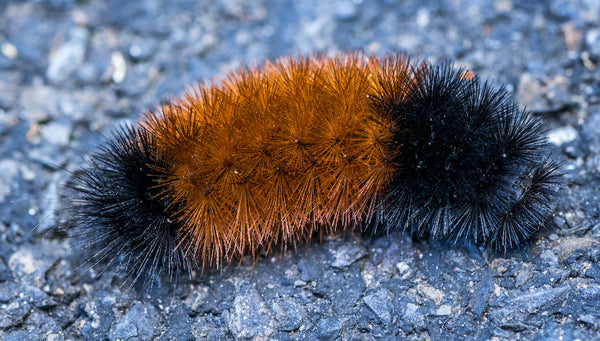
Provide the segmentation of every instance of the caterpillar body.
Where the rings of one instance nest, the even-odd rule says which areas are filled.
[[[124,265],[135,279],[147,273],[174,275],[182,271],[218,266],[248,254],[256,256],[259,251],[307,242],[317,231],[328,233],[338,229],[364,229],[404,230],[417,237],[460,239],[502,250],[518,245],[537,231],[551,213],[559,177],[556,163],[549,160],[542,122],[511,102],[505,89],[496,88],[449,63],[434,66],[426,61],[414,62],[403,56],[367,57],[360,53],[344,53],[333,57],[319,56],[280,59],[257,67],[244,67],[209,85],[203,85],[143,116],[137,125],[121,128],[70,183],[76,194],[73,199],[77,230],[89,245],[99,247],[101,258]]]

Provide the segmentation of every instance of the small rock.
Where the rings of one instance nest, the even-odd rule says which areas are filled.
[[[168,319],[168,323],[169,327],[166,332],[160,335],[159,340],[172,340],[191,341],[196,340],[192,332],[192,328],[193,322],[186,310],[186,308],[182,306],[177,306],[169,315]]]
[[[583,37],[580,30],[578,28],[572,21],[569,21],[560,26],[564,36],[565,43],[569,51],[576,51],[579,47],[581,41]]]
[[[111,56],[111,65],[113,69],[112,76],[112,81],[118,84],[122,82],[125,78],[127,71],[127,66],[124,56],[118,51],[114,51]]]
[[[436,305],[439,305],[444,297],[444,292],[433,287],[428,285],[418,285],[417,288],[418,293],[422,296],[428,297],[434,301]]]
[[[556,267],[558,266],[558,258],[556,254],[550,250],[546,250],[541,253],[540,258],[550,265]]]
[[[302,306],[297,303],[294,298],[286,297],[288,298],[284,298],[278,299],[273,302],[273,310],[275,313],[275,317],[279,323],[277,329],[281,331],[291,332],[299,328],[303,320],[303,311]]]
[[[22,248],[24,249],[20,249],[11,256],[9,260],[9,267],[15,275],[15,277],[21,277],[33,274],[33,273],[41,271],[40,270],[42,262],[39,258],[37,258],[31,250],[27,248]]]
[[[204,285],[196,287],[193,294],[188,298],[188,305],[193,312],[203,314],[221,314],[225,311],[230,310],[235,294],[235,287],[227,280],[212,287],[204,286]]]
[[[351,0],[338,0],[334,3],[335,7],[335,15],[337,19],[345,21],[349,21],[355,19],[357,14],[357,9],[355,3]]]
[[[243,288],[236,295],[233,302],[233,306],[226,319],[230,330],[239,338],[252,338],[256,337],[260,338],[265,337],[273,333],[274,322],[263,300],[256,289],[252,288]],[[246,283],[241,286],[249,286]]]
[[[425,325],[425,321],[424,316],[419,306],[412,303],[408,303],[405,308],[402,316],[400,320],[408,326],[414,329],[419,328],[423,328]]]
[[[579,317],[579,321],[580,321],[592,326],[597,326],[598,324],[598,318],[590,314],[586,314]]]
[[[494,336],[499,337],[505,339],[510,339],[511,333],[507,330],[505,330],[499,327],[495,327],[497,328],[494,328],[493,333]]]
[[[547,91],[547,87],[539,80],[537,79],[530,73],[525,72],[521,76],[519,81],[517,97],[519,104],[526,106],[530,108],[534,111],[544,111],[546,108],[546,106],[541,104],[546,102],[544,95]]]
[[[490,298],[490,296],[494,290],[494,284],[491,275],[491,271],[486,271],[483,275],[482,279],[479,283],[475,284],[473,292],[469,294],[470,296],[468,307],[471,311],[476,319],[481,318],[485,311],[488,305]]]
[[[599,28],[595,28],[587,31],[585,38],[586,44],[588,48],[591,53],[597,56],[600,56],[600,30]]]
[[[50,82],[57,84],[69,78],[79,67],[83,62],[85,58],[85,54],[89,37],[89,33],[87,29],[80,27],[74,27],[70,33],[68,38],[54,53],[50,58],[48,67],[46,72],[46,76]]]
[[[333,340],[338,339],[341,333],[342,329],[342,323],[339,318],[333,317],[326,317],[328,318],[321,319],[318,323],[317,327],[318,335],[318,340]]]
[[[148,40],[149,41],[145,41],[132,44],[129,48],[128,51],[129,56],[135,61],[138,61],[146,59],[153,55],[157,48],[156,44],[152,41]]]
[[[18,49],[12,44],[8,42],[4,42],[0,47],[0,50],[3,55],[9,59],[16,59],[18,55]]]
[[[359,247],[358,243],[354,242],[345,242],[347,243],[340,244],[338,248],[330,250],[334,257],[334,259],[332,263],[332,267],[337,268],[345,268],[364,256],[366,252],[363,248]]]
[[[42,309],[47,309],[56,306],[57,303],[43,291],[36,287],[30,286],[26,286],[23,292],[23,298],[36,307]]]
[[[71,125],[66,123],[52,122],[47,124],[40,127],[40,131],[41,137],[50,143],[59,146],[66,146],[69,142],[72,129]]]
[[[211,293],[209,292],[210,288],[206,286],[201,286],[193,289],[193,294],[188,297],[187,302],[192,311],[196,313],[204,312],[205,313],[209,311],[204,311],[204,307],[209,297]],[[212,299],[214,297],[210,297]]]
[[[586,268],[585,275],[587,277],[592,278],[598,283],[600,283],[600,265],[596,263],[591,263],[587,269]]]
[[[12,282],[6,282],[1,284],[0,285],[0,304],[7,304],[9,303],[17,297],[18,297],[20,288],[18,287],[16,283]]]
[[[521,268],[518,272],[515,279],[515,287],[519,288],[527,284],[531,279],[534,275],[534,271],[533,267],[529,264],[523,264]]]
[[[427,27],[429,24],[431,20],[431,16],[430,11],[426,8],[421,8],[417,11],[416,15],[415,20],[418,26],[422,28]]]
[[[558,110],[565,105],[574,101],[570,98],[568,89],[569,81],[566,77],[559,75],[549,79],[546,75],[537,72],[533,73],[525,72],[520,76],[518,88],[517,97],[519,104],[525,106],[529,109],[535,112],[545,112]]]
[[[363,298],[365,303],[372,311],[373,311],[384,324],[389,325],[392,323],[393,306],[392,302],[393,298],[393,294],[387,289],[381,289]]]
[[[33,148],[28,151],[27,156],[30,160],[37,162],[51,169],[58,169],[62,167],[66,161],[65,153],[61,153],[59,149],[51,145],[46,143],[42,143]],[[57,202],[56,201],[53,203],[44,203],[50,206],[56,206]],[[50,192],[54,189],[48,188],[48,192]],[[51,195],[54,193],[46,193]]]
[[[447,316],[452,314],[452,309],[450,305],[442,305],[436,310],[435,315],[440,316]]]
[[[506,307],[497,312],[501,315],[508,315],[514,318],[521,315],[517,312],[522,311],[532,314],[542,307],[548,305],[556,303],[557,300],[560,300],[563,295],[567,293],[570,289],[569,285],[565,285],[557,288],[547,289],[540,289],[533,292],[529,292],[511,299],[509,303]]]
[[[296,287],[302,287],[306,285],[306,282],[302,280],[295,280],[293,284]]]
[[[157,310],[151,304],[147,303],[136,302],[131,306],[127,312],[114,326],[109,334],[109,340],[151,340],[158,334],[160,325],[160,319]]]
[[[7,111],[11,109],[16,105],[17,101],[20,91],[18,85],[18,80],[14,79],[5,79],[9,77],[0,73],[0,108]],[[8,118],[8,115],[4,116]]]
[[[37,123],[41,121],[45,121],[52,117],[56,117],[60,112],[58,102],[59,95],[55,88],[47,86],[36,84],[32,86],[27,86],[22,89],[19,104],[24,110],[29,121]]]
[[[40,287],[45,281],[45,273],[50,268],[57,258],[64,255],[66,251],[61,247],[56,247],[56,245],[49,246],[31,245],[25,245],[20,247],[17,251],[13,253],[9,259],[8,265],[12,272],[14,277],[15,278],[25,283]]]
[[[570,126],[564,126],[566,127],[561,127],[554,129],[548,133],[548,141],[556,146],[560,146],[566,143],[570,142],[574,140],[578,137],[578,132],[574,127]]]
[[[83,319],[75,321],[74,325],[78,325],[78,332],[82,339],[92,340],[103,339],[107,339],[111,326],[115,317],[112,308],[115,304],[115,297],[105,292],[99,292],[94,301],[88,302],[82,305],[81,309],[83,313]]]
[[[0,174],[3,174],[0,178],[0,202],[4,201],[12,191],[12,187],[16,182],[16,178],[19,173],[19,164],[17,161],[9,159],[0,160]]]
[[[405,262],[401,262],[396,264],[396,267],[400,275],[404,275],[406,273],[410,270],[410,266]]]
[[[25,318],[29,313],[32,307],[31,305],[26,302],[22,300],[16,300],[8,304],[2,304],[0,307],[0,328],[4,329],[17,326],[22,324]]]
[[[494,9],[496,12],[503,13],[509,13],[513,10],[514,6],[513,2],[510,0],[496,0],[494,3]]]

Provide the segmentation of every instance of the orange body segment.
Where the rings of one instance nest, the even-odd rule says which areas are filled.
[[[383,95],[381,91],[397,91],[395,98],[401,99],[403,88],[411,77],[411,65],[406,58],[368,58],[361,54],[348,54],[335,57],[286,58],[259,68],[242,69],[209,86],[202,85],[183,99],[162,107],[158,113],[147,114],[142,124],[157,135],[158,150],[174,162],[162,171],[168,175],[161,186],[161,192],[179,211],[185,227],[184,233],[192,251],[197,252],[204,265],[212,265],[257,252],[259,248],[268,250],[276,243],[288,244],[307,241],[314,230],[323,229],[328,232],[360,225],[372,214],[383,189],[391,180],[394,167],[392,160],[398,151],[392,140],[396,126],[383,110],[373,110],[370,98]]]

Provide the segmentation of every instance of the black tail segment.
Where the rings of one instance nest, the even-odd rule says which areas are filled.
[[[406,230],[418,238],[466,239],[480,245],[489,245],[499,250],[505,250],[524,241],[540,228],[552,211],[552,202],[557,193],[558,172],[556,164],[548,161],[548,150],[541,121],[532,117],[509,101],[507,92],[476,79],[464,79],[464,70],[456,69],[449,63],[425,68],[406,89],[404,99],[393,108],[392,115],[398,126],[395,142],[399,147],[400,153],[394,161],[397,166],[397,172],[384,200],[381,219],[387,228]],[[381,98],[386,104],[390,99]]]
[[[523,177],[513,193],[512,200],[504,211],[499,224],[497,228],[489,242],[494,249],[505,252],[509,249],[518,245],[526,240],[542,226],[553,211],[555,204],[553,204],[558,194],[558,188],[560,188],[560,179],[562,175],[559,169],[559,164],[554,161],[546,159],[524,172]]]
[[[131,286],[138,281],[154,283],[156,276],[168,276],[172,281],[182,272],[191,272],[195,265],[194,259],[185,254],[186,248],[180,236],[181,223],[174,216],[175,209],[160,196],[160,181],[169,163],[158,155],[154,136],[140,127],[124,127],[98,153],[94,154],[88,166],[80,173],[76,174],[67,186],[76,191],[72,210],[77,225],[74,230],[75,237],[87,249],[92,249],[95,254],[95,261],[125,269]]]

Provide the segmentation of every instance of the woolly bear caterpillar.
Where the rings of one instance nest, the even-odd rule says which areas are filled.
[[[413,236],[464,240],[505,250],[529,238],[551,213],[558,180],[557,165],[548,159],[542,123],[512,103],[503,89],[497,89],[450,64],[432,65],[427,62],[416,63],[403,56],[367,57],[357,52],[330,57],[320,56],[285,58],[256,67],[244,67],[222,79],[219,84],[202,85],[184,96],[145,114],[136,126],[124,128],[97,153],[70,185],[76,192],[73,202],[78,229],[89,245],[101,247],[100,257],[124,265],[136,281],[143,273],[172,275],[198,267],[216,266],[275,246],[307,242],[316,231],[331,232],[337,229],[365,229],[408,230]]]

